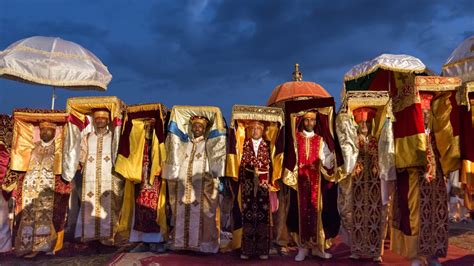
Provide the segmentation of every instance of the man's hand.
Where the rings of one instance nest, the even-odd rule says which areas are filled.
[[[266,179],[262,180],[261,180],[259,184],[259,186],[264,188],[267,189],[268,189],[270,185],[269,184],[268,180]]]

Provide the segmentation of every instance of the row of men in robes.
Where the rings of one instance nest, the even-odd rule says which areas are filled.
[[[99,241],[103,244],[112,245],[125,241],[145,243],[136,247],[138,251],[151,250],[164,251],[163,241],[168,240],[172,249],[216,253],[219,249],[221,223],[217,220],[220,180],[224,179],[234,200],[231,217],[233,236],[229,248],[241,248],[241,259],[248,259],[254,255],[267,260],[272,240],[272,226],[285,220],[285,226],[299,249],[295,260],[300,261],[311,254],[327,259],[331,257],[327,250],[338,229],[329,230],[331,223],[339,223],[327,211],[339,211],[328,203],[329,191],[337,189],[334,179],[339,165],[329,129],[317,124],[324,124],[324,114],[313,108],[302,111],[290,124],[296,162],[294,172],[285,175],[282,165],[285,142],[285,117],[281,108],[242,106],[234,107],[229,133],[219,108],[213,107],[175,106],[168,117],[165,107],[159,104],[130,106],[126,109],[121,101],[114,97],[69,99],[67,113],[57,114],[53,121],[47,121],[53,114],[44,114],[38,118],[28,113],[14,112],[13,148],[6,166],[2,187],[8,192],[16,183],[17,217],[14,228],[16,254],[33,256],[40,252],[54,252],[60,249],[64,235],[65,214],[68,210],[68,226],[75,228],[75,237],[83,241]],[[385,159],[372,132],[373,122],[377,109],[361,108],[353,111],[355,121],[359,126],[355,145],[358,150],[349,177],[340,183],[340,199],[344,199],[339,207],[343,224],[350,238],[352,258],[368,257],[380,262],[387,227],[389,191],[395,182],[403,182],[401,178],[394,178],[393,169],[381,171],[388,164],[378,164]],[[427,194],[444,206],[441,188],[443,177],[440,171],[436,171],[436,153],[431,149],[427,174],[420,172],[420,183],[433,191]],[[429,257],[446,255],[447,232],[438,230],[439,236],[426,245],[432,248],[424,253]],[[447,229],[446,220],[427,218],[427,228]],[[396,235],[398,227],[406,235],[417,235],[416,231],[408,232],[405,223],[395,223],[391,234]],[[280,206],[282,193],[286,188],[289,206]],[[71,204],[67,206],[63,197],[72,191]],[[285,219],[279,219],[278,210],[283,212]],[[411,209],[395,208],[405,213]],[[410,201],[423,201],[410,196]],[[413,245],[409,250],[418,250]]]

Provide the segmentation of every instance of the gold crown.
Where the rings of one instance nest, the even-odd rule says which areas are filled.
[[[40,129],[43,128],[49,128],[56,129],[56,124],[54,123],[49,122],[45,121],[39,123],[39,127]]]
[[[110,113],[109,111],[104,109],[99,109],[101,110],[94,110],[93,113],[93,117],[96,118],[105,118],[110,119]]]
[[[190,118],[191,125],[196,124],[194,123],[199,123],[203,125],[205,127],[207,127],[208,123],[209,123],[209,121],[206,117],[200,116],[194,116]]]
[[[306,118],[312,119],[316,119],[316,113],[314,112],[306,112],[303,116],[304,120]]]

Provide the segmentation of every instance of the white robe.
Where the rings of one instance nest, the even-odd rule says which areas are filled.
[[[184,160],[180,166],[178,180],[168,182],[171,206],[173,213],[173,218],[174,228],[171,234],[171,245],[173,249],[178,249],[191,250],[203,252],[215,253],[219,250],[218,231],[216,220],[216,211],[218,203],[218,193],[217,188],[219,183],[218,179],[210,174],[209,165],[206,152],[206,142],[202,137],[187,143]]]
[[[119,219],[117,210],[120,210],[121,204],[121,191],[123,194],[123,181],[113,175],[112,172],[113,163],[112,158],[112,133],[109,131],[101,136],[91,132],[86,138],[86,156],[82,156],[81,160],[84,165],[83,173],[82,188],[81,205],[76,226],[75,235],[76,238],[81,238],[81,241],[100,240],[106,241],[103,244],[113,244],[116,231],[118,225]]]

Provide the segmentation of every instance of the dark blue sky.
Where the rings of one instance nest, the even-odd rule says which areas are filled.
[[[338,100],[344,73],[354,65],[383,53],[406,53],[420,58],[428,67],[437,72],[455,47],[467,37],[474,34],[474,1],[416,1],[410,0],[384,1],[376,0],[354,1],[241,1],[164,1],[88,0],[74,1],[52,0],[0,0],[0,50],[17,40],[35,35],[55,36],[78,43],[95,53],[108,67],[113,76],[107,92],[75,92],[60,90],[57,106],[64,109],[66,97],[88,95],[116,95],[129,104],[155,102],[161,102],[170,107],[179,104],[220,106],[228,117],[233,104],[264,104],[275,86],[290,79],[294,63],[300,63],[304,79],[320,83]],[[0,113],[10,113],[12,108],[19,107],[50,108],[51,92],[49,88],[0,79]]]

